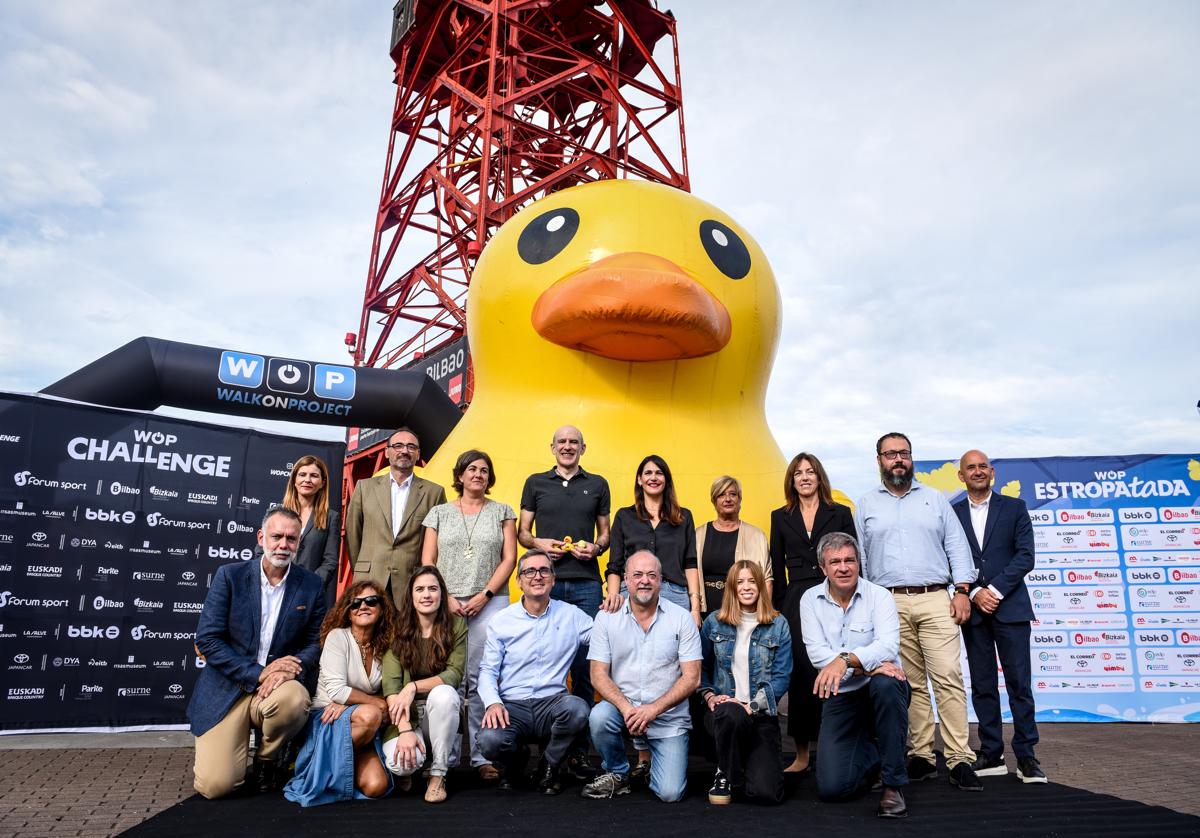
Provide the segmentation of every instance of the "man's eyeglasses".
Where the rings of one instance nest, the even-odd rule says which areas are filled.
[[[357,610],[364,605],[371,608],[379,607],[382,598],[378,595],[369,595],[371,596],[353,598],[350,603],[350,610]]]
[[[404,450],[417,451],[419,450],[419,445],[415,443],[395,443],[385,446],[390,450],[399,452]]]
[[[903,450],[884,451],[879,454],[883,459],[890,462],[898,459],[909,460],[911,459],[911,450],[905,449]]]
[[[527,579],[531,579],[537,577],[545,577],[553,575],[554,573],[553,569],[549,567],[538,567],[534,568],[525,568],[520,573],[521,576]]]

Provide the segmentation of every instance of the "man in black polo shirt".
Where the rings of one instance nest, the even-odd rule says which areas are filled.
[[[554,562],[556,578],[550,597],[575,605],[593,619],[596,615],[603,597],[597,558],[607,549],[610,536],[610,492],[606,479],[581,469],[580,460],[586,449],[582,434],[575,426],[565,425],[554,432],[550,446],[556,460],[555,468],[528,476],[522,493],[518,540],[524,547],[543,551]],[[595,702],[585,647],[577,656],[571,667],[572,693],[584,699],[590,708]]]

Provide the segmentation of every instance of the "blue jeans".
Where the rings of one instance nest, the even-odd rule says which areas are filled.
[[[686,585],[682,586],[664,579],[661,583],[660,598],[677,605],[690,613],[691,608],[690,599]],[[620,591],[622,596],[628,599],[628,592],[626,584],[622,582]]]
[[[584,579],[561,579],[556,581],[551,591],[551,598],[575,605],[591,618],[596,618],[602,599],[602,590],[600,581]],[[571,693],[587,702],[590,708],[595,702],[594,690],[590,678],[590,664],[588,658],[588,646],[580,647],[570,668],[572,688]]]
[[[882,784],[900,788],[908,784],[906,757],[909,706],[911,691],[908,683],[880,673],[870,677],[866,685],[850,692],[843,692],[824,700],[820,731],[817,746],[816,781],[818,797],[823,800],[844,800],[861,791],[868,773],[876,766],[880,767]]]
[[[650,771],[650,790],[663,801],[669,803],[678,801],[683,797],[686,787],[686,772],[688,760],[688,733],[684,732],[667,738],[653,738],[645,739],[652,756]],[[622,713],[609,701],[600,701],[591,711],[589,720],[592,741],[602,758],[604,769],[608,772],[628,777],[630,769],[623,736],[627,731]]]

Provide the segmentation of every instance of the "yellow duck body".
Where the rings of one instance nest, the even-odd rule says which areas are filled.
[[[765,420],[765,393],[779,335],[780,297],[770,265],[755,240],[724,212],[692,195],[663,185],[632,180],[606,180],[559,191],[530,205],[495,232],[478,261],[468,294],[467,323],[475,376],[474,396],[468,412],[426,467],[425,475],[449,488],[454,461],[466,449],[477,448],[491,455],[498,480],[490,495],[518,510],[526,476],[552,468],[551,437],[556,428],[569,423],[581,429],[587,447],[581,463],[586,470],[606,477],[612,489],[612,511],[632,503],[636,467],[645,454],[658,453],[670,464],[681,505],[692,509],[697,525],[716,517],[708,496],[713,479],[727,473],[740,479],[743,489],[743,519],[767,530],[770,510],[782,505],[786,461]]]

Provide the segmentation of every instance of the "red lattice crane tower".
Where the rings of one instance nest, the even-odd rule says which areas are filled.
[[[675,19],[651,0],[402,0],[396,5],[391,47],[397,92],[358,334],[348,337],[356,364],[377,367],[405,366],[465,335],[465,300],[473,265],[491,233],[525,205],[555,190],[601,178],[636,177],[689,189]]]

